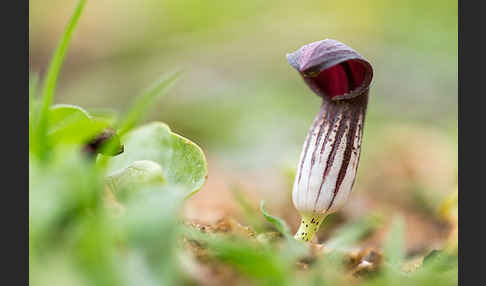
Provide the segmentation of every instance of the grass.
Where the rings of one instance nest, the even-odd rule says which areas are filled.
[[[46,160],[48,155],[47,151],[49,142],[47,141],[48,117],[48,113],[50,106],[51,106],[55,96],[55,91],[59,75],[71,38],[81,15],[86,2],[85,0],[79,0],[73,14],[58,45],[50,62],[42,89],[42,102],[38,120],[35,121],[34,127],[36,131],[35,136],[37,137],[36,142],[38,142],[37,147],[31,146],[30,147],[41,149],[37,152],[39,153],[41,160]],[[32,86],[36,87],[36,79],[34,79]]]

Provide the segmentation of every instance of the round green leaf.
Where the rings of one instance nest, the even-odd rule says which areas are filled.
[[[148,185],[160,185],[164,184],[164,175],[162,169],[159,164],[152,161],[144,160],[134,162],[130,165],[107,176],[106,180],[110,188],[118,200],[126,200],[135,189],[142,188]]]
[[[170,129],[167,125],[161,122],[153,122],[135,129],[131,131],[122,138],[122,142],[124,145],[124,153],[110,159],[108,170],[108,174],[111,175],[129,166],[135,161],[146,160],[153,161],[157,163],[161,166],[164,179],[168,186],[172,185],[180,187],[185,190],[187,197],[198,191],[203,185],[207,176],[207,163],[203,152],[200,147],[188,139],[174,133]]]
[[[52,107],[49,111],[49,126],[48,133],[51,141],[55,143],[80,144],[84,143],[99,133],[104,129],[108,127],[107,123],[101,120],[92,117],[85,110],[80,107],[73,105],[60,104]]]

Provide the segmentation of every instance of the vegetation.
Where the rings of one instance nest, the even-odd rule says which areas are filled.
[[[243,215],[225,216],[214,223],[202,223],[185,215],[187,208],[198,208],[189,201],[204,191],[216,198],[215,185],[204,185],[208,179],[208,164],[203,149],[188,139],[171,130],[167,124],[159,121],[145,122],[149,115],[176,81],[183,85],[188,83],[181,72],[166,73],[138,97],[123,116],[91,111],[73,104],[55,104],[57,83],[68,47],[85,5],[86,0],[79,0],[42,81],[37,73],[31,73],[29,91],[29,276],[31,285],[226,285],[230,283],[243,285],[457,285],[457,189],[446,190],[450,196],[422,191],[430,186],[440,186],[419,171],[431,172],[431,168],[413,165],[415,161],[404,150],[415,142],[434,145],[428,149],[420,145],[420,150],[432,156],[444,145],[435,144],[419,130],[405,126],[388,131],[379,131],[373,123],[380,119],[371,115],[368,145],[372,146],[363,161],[362,184],[373,190],[366,194],[372,199],[367,205],[377,205],[372,198],[383,197],[386,205],[419,213],[444,233],[438,243],[431,243],[419,251],[410,251],[406,241],[407,225],[403,215],[394,216],[391,223],[379,208],[371,208],[354,216],[333,213],[322,225],[323,232],[310,243],[297,242],[290,232],[296,222],[281,218],[268,211],[262,201],[258,210],[245,185],[234,187],[232,203]],[[175,124],[185,117],[196,125],[212,121],[203,115],[210,109],[203,99],[195,99],[194,106],[184,106],[165,115]],[[396,202],[396,193],[386,194],[383,190],[402,183],[415,195]],[[211,153],[222,144],[229,144],[234,133],[227,132],[229,122],[221,122],[221,142],[212,145]],[[292,106],[295,100],[279,101],[269,88],[269,96],[260,103]],[[385,142],[390,135],[406,139],[386,145],[371,144],[375,142]],[[282,169],[289,182],[293,180],[295,169]],[[390,159],[395,165],[416,166],[412,168],[390,167]],[[187,123],[181,130],[198,129]],[[231,107],[216,112],[232,114]],[[281,192],[282,199],[290,199],[289,193]],[[269,209],[275,206],[266,199]],[[198,29],[196,23],[188,28]],[[378,243],[367,243],[374,238]],[[421,232],[420,227],[412,231]]]

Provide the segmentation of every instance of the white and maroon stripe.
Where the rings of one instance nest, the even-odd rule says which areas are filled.
[[[335,101],[324,98],[319,114],[317,115],[305,141],[298,168],[292,196],[295,207],[301,212],[314,213],[329,213],[339,210],[347,199],[353,186],[359,161],[360,149],[363,131],[363,126],[368,96],[366,91],[362,96],[347,100]]]

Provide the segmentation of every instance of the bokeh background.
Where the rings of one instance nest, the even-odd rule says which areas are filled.
[[[218,0],[97,0],[88,2],[72,41],[61,75],[56,102],[80,105],[93,113],[122,115],[134,98],[163,73],[183,68],[184,74],[163,99],[159,100],[146,120],[163,120],[175,131],[200,145],[207,155],[209,166],[209,178],[203,190],[190,199],[185,206],[186,219],[212,223],[225,216],[233,216],[246,223],[233,196],[237,192],[243,193],[256,206],[263,198],[272,212],[283,217],[296,230],[298,215],[291,205],[291,185],[305,136],[320,105],[319,98],[313,94],[287,62],[285,55],[308,43],[326,38],[337,39],[354,48],[373,64],[374,74],[364,132],[364,139],[358,176],[351,198],[343,211],[333,216],[328,227],[319,234],[322,240],[332,231],[332,223],[356,218],[372,212],[381,213],[385,219],[402,214],[407,224],[407,245],[410,252],[433,248],[447,239],[448,230],[440,216],[440,208],[446,198],[457,191],[457,123],[458,72],[457,1],[443,0],[413,0],[403,1],[369,0],[356,1],[288,0],[250,0],[240,1]],[[43,73],[58,40],[76,4],[76,0],[30,0],[29,31],[29,70]],[[378,234],[367,243],[380,243]]]

